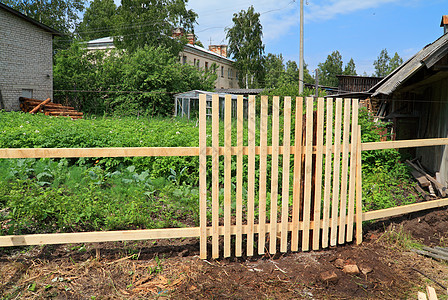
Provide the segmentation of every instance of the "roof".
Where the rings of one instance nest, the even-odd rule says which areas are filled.
[[[223,59],[229,61],[230,63],[234,63],[234,60],[228,58],[220,55],[214,52],[208,50],[204,48],[197,45],[185,44],[186,48],[190,48],[195,49],[199,51],[207,53],[207,54],[215,56],[221,59]]]
[[[14,15],[25,20],[25,21],[29,22],[50,33],[53,35],[63,36],[61,35],[64,35],[60,32],[44,24],[39,22],[34,19],[29,17],[14,9],[0,2],[0,8],[5,10]]]
[[[234,95],[222,93],[213,92],[198,90],[194,90],[190,91],[176,94],[175,97],[176,98],[199,98],[200,93],[201,94],[203,94],[207,95],[207,98],[211,97],[213,95],[219,95],[220,98],[224,98],[226,94],[227,95],[231,95],[232,99],[237,99],[237,95]]]
[[[226,94],[226,93],[230,94],[245,95],[257,95],[263,92],[265,90],[263,89],[216,89],[217,94],[218,93],[222,93]]]
[[[436,64],[448,51],[448,34],[445,34],[432,43],[426,46],[407,61],[397,68],[382,80],[370,89],[368,92],[372,93],[372,96],[377,96],[381,94],[385,95],[389,95],[394,92],[397,88],[405,82],[418,71],[424,67],[430,68]]]
[[[94,39],[96,40],[91,40],[86,42],[87,46],[87,49],[91,50],[96,49],[108,49],[113,48],[115,47],[113,43],[114,39],[113,37],[103,37],[105,38]],[[184,48],[188,48],[195,49],[195,50],[207,53],[207,54],[215,56],[221,59],[223,59],[233,63],[234,61],[228,58],[215,53],[197,45],[186,44]]]

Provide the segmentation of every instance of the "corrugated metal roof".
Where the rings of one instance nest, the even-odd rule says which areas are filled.
[[[440,57],[448,51],[448,34],[445,34],[434,42],[428,45],[421,50],[407,61],[400,66],[369,90],[372,94],[373,97],[381,94],[385,95],[389,95],[414,74],[424,66],[431,67],[435,63],[434,58]]]

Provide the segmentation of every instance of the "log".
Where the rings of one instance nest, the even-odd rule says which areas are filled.
[[[444,255],[441,255],[433,253],[428,251],[418,250],[413,249],[410,251],[412,251],[418,254],[440,260],[448,261],[448,256]]]
[[[47,113],[49,114],[47,115],[56,116],[68,116],[66,115],[73,116],[83,116],[83,114],[82,112],[66,111],[51,111]]]
[[[40,109],[41,108],[46,104],[50,102],[51,100],[52,99],[48,98],[47,99],[38,105],[29,112],[32,114],[33,114],[39,111]]]

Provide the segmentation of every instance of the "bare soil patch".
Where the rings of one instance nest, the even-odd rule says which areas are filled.
[[[273,257],[235,258],[203,261],[198,258],[199,244],[197,239],[188,239],[60,245],[0,249],[0,294],[3,299],[192,299],[401,299],[416,298],[417,291],[424,291],[425,285],[430,283],[436,290],[440,299],[447,299],[445,290],[416,271],[420,271],[443,285],[448,286],[448,264],[418,255],[402,247],[399,239],[403,236],[412,237],[424,245],[446,247],[448,238],[448,212],[445,208],[422,213],[418,213],[365,225],[364,242],[361,246],[350,244],[319,251],[280,254]],[[361,271],[357,274],[344,273],[345,265],[356,265]],[[390,238],[390,232],[398,233],[399,238],[395,240]],[[329,274],[333,274],[330,280],[322,279]]]

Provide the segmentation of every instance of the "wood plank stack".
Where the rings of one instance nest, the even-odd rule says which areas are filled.
[[[426,199],[424,200],[430,200],[438,198],[442,198],[446,197],[447,193],[447,189],[446,185],[441,182],[439,174],[437,172],[435,177],[428,174],[425,169],[417,159],[411,161],[407,160],[406,163],[411,169],[411,173],[417,182],[418,183],[415,187],[418,192]],[[426,192],[425,188],[428,190]]]
[[[32,113],[40,112],[46,115],[51,116],[62,116],[69,117],[73,119],[79,119],[83,118],[83,113],[76,111],[74,107],[64,106],[61,104],[51,102],[51,99],[49,98],[44,101],[30,98],[20,97],[19,99],[20,103],[20,107],[22,111]]]

